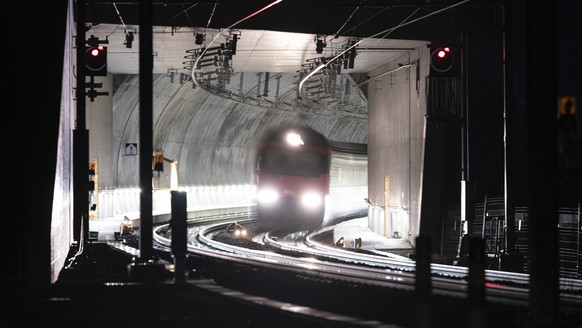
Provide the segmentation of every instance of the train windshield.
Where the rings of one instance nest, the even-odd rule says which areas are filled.
[[[279,150],[271,150],[263,153],[262,164],[262,171],[273,174],[289,175],[310,176],[314,177],[318,176],[324,171],[321,169],[325,167],[325,158],[318,153],[298,152],[294,152]]]

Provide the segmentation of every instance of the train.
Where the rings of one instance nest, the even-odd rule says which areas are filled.
[[[260,225],[263,229],[290,229],[295,231],[312,230],[321,226],[325,215],[326,203],[330,188],[331,147],[326,137],[311,128],[303,126],[296,126],[269,131],[260,141],[257,152],[255,182],[257,188],[256,207]]]

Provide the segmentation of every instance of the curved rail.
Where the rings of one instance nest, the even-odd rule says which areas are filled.
[[[314,235],[305,236],[306,244],[294,246],[276,241],[266,233],[264,239],[268,245],[290,252],[296,252],[299,257],[265,250],[250,249],[220,242],[212,238],[219,232],[223,231],[230,222],[214,223],[200,227],[189,227],[188,252],[214,258],[247,264],[267,269],[278,270],[282,269],[306,275],[312,275],[316,277],[385,288],[394,288],[412,291],[415,287],[415,263],[408,259],[404,260],[396,256],[386,257],[351,252],[344,250],[338,253],[336,248],[331,253],[321,245],[317,245],[312,239]],[[499,282],[486,285],[486,296],[488,301],[497,303],[527,306],[529,302],[528,275],[486,270],[486,280],[490,282]],[[435,264],[431,264],[433,293],[453,297],[466,297],[468,292],[468,268]],[[560,279],[561,304],[568,307],[577,307],[582,301],[582,282],[571,279]],[[158,242],[170,245],[171,240],[156,233],[154,239]],[[307,255],[332,258],[334,262],[305,256]],[[239,223],[252,223],[254,219],[240,219]],[[511,281],[511,285],[501,283]],[[164,228],[158,226],[156,230]]]

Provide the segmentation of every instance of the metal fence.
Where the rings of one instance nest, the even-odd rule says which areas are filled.
[[[496,264],[503,253],[506,240],[504,202],[504,198],[486,198],[484,202],[475,204],[475,214],[470,235],[482,237],[485,242],[487,256],[490,260],[490,269],[497,269]],[[578,278],[582,277],[581,262],[582,258],[581,229],[581,203],[577,207],[569,208],[559,208],[558,214],[559,272],[561,277]],[[461,245],[461,239],[464,229],[459,206],[448,206],[443,223],[443,234],[441,250],[443,256],[453,258],[458,256]],[[516,207],[514,211],[515,223],[515,252],[523,257],[523,272],[529,272],[528,212],[526,207]]]

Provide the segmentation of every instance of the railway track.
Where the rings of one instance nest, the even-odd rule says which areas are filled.
[[[253,233],[254,219],[249,219],[247,215],[238,217],[222,218],[220,222],[213,221],[192,223],[188,229],[188,251],[193,255],[212,259],[255,270],[275,271],[315,280],[342,284],[365,290],[372,288],[383,290],[397,290],[410,293],[415,291],[415,262],[405,257],[388,254],[365,254],[323,244],[316,241],[318,235],[326,231],[319,231],[311,234],[297,233],[292,237],[277,235],[272,232],[260,232],[244,238],[234,238],[224,231],[233,221],[249,228],[249,232]],[[495,308],[527,309],[529,301],[528,291],[529,279],[527,274],[485,270],[486,288],[486,301]],[[468,268],[431,263],[431,284],[433,297],[461,300],[467,300],[469,291]],[[564,313],[580,313],[582,301],[582,281],[562,278],[560,282],[560,305]],[[169,246],[172,240],[162,235],[171,235],[167,226],[156,227],[155,239],[159,244]]]

